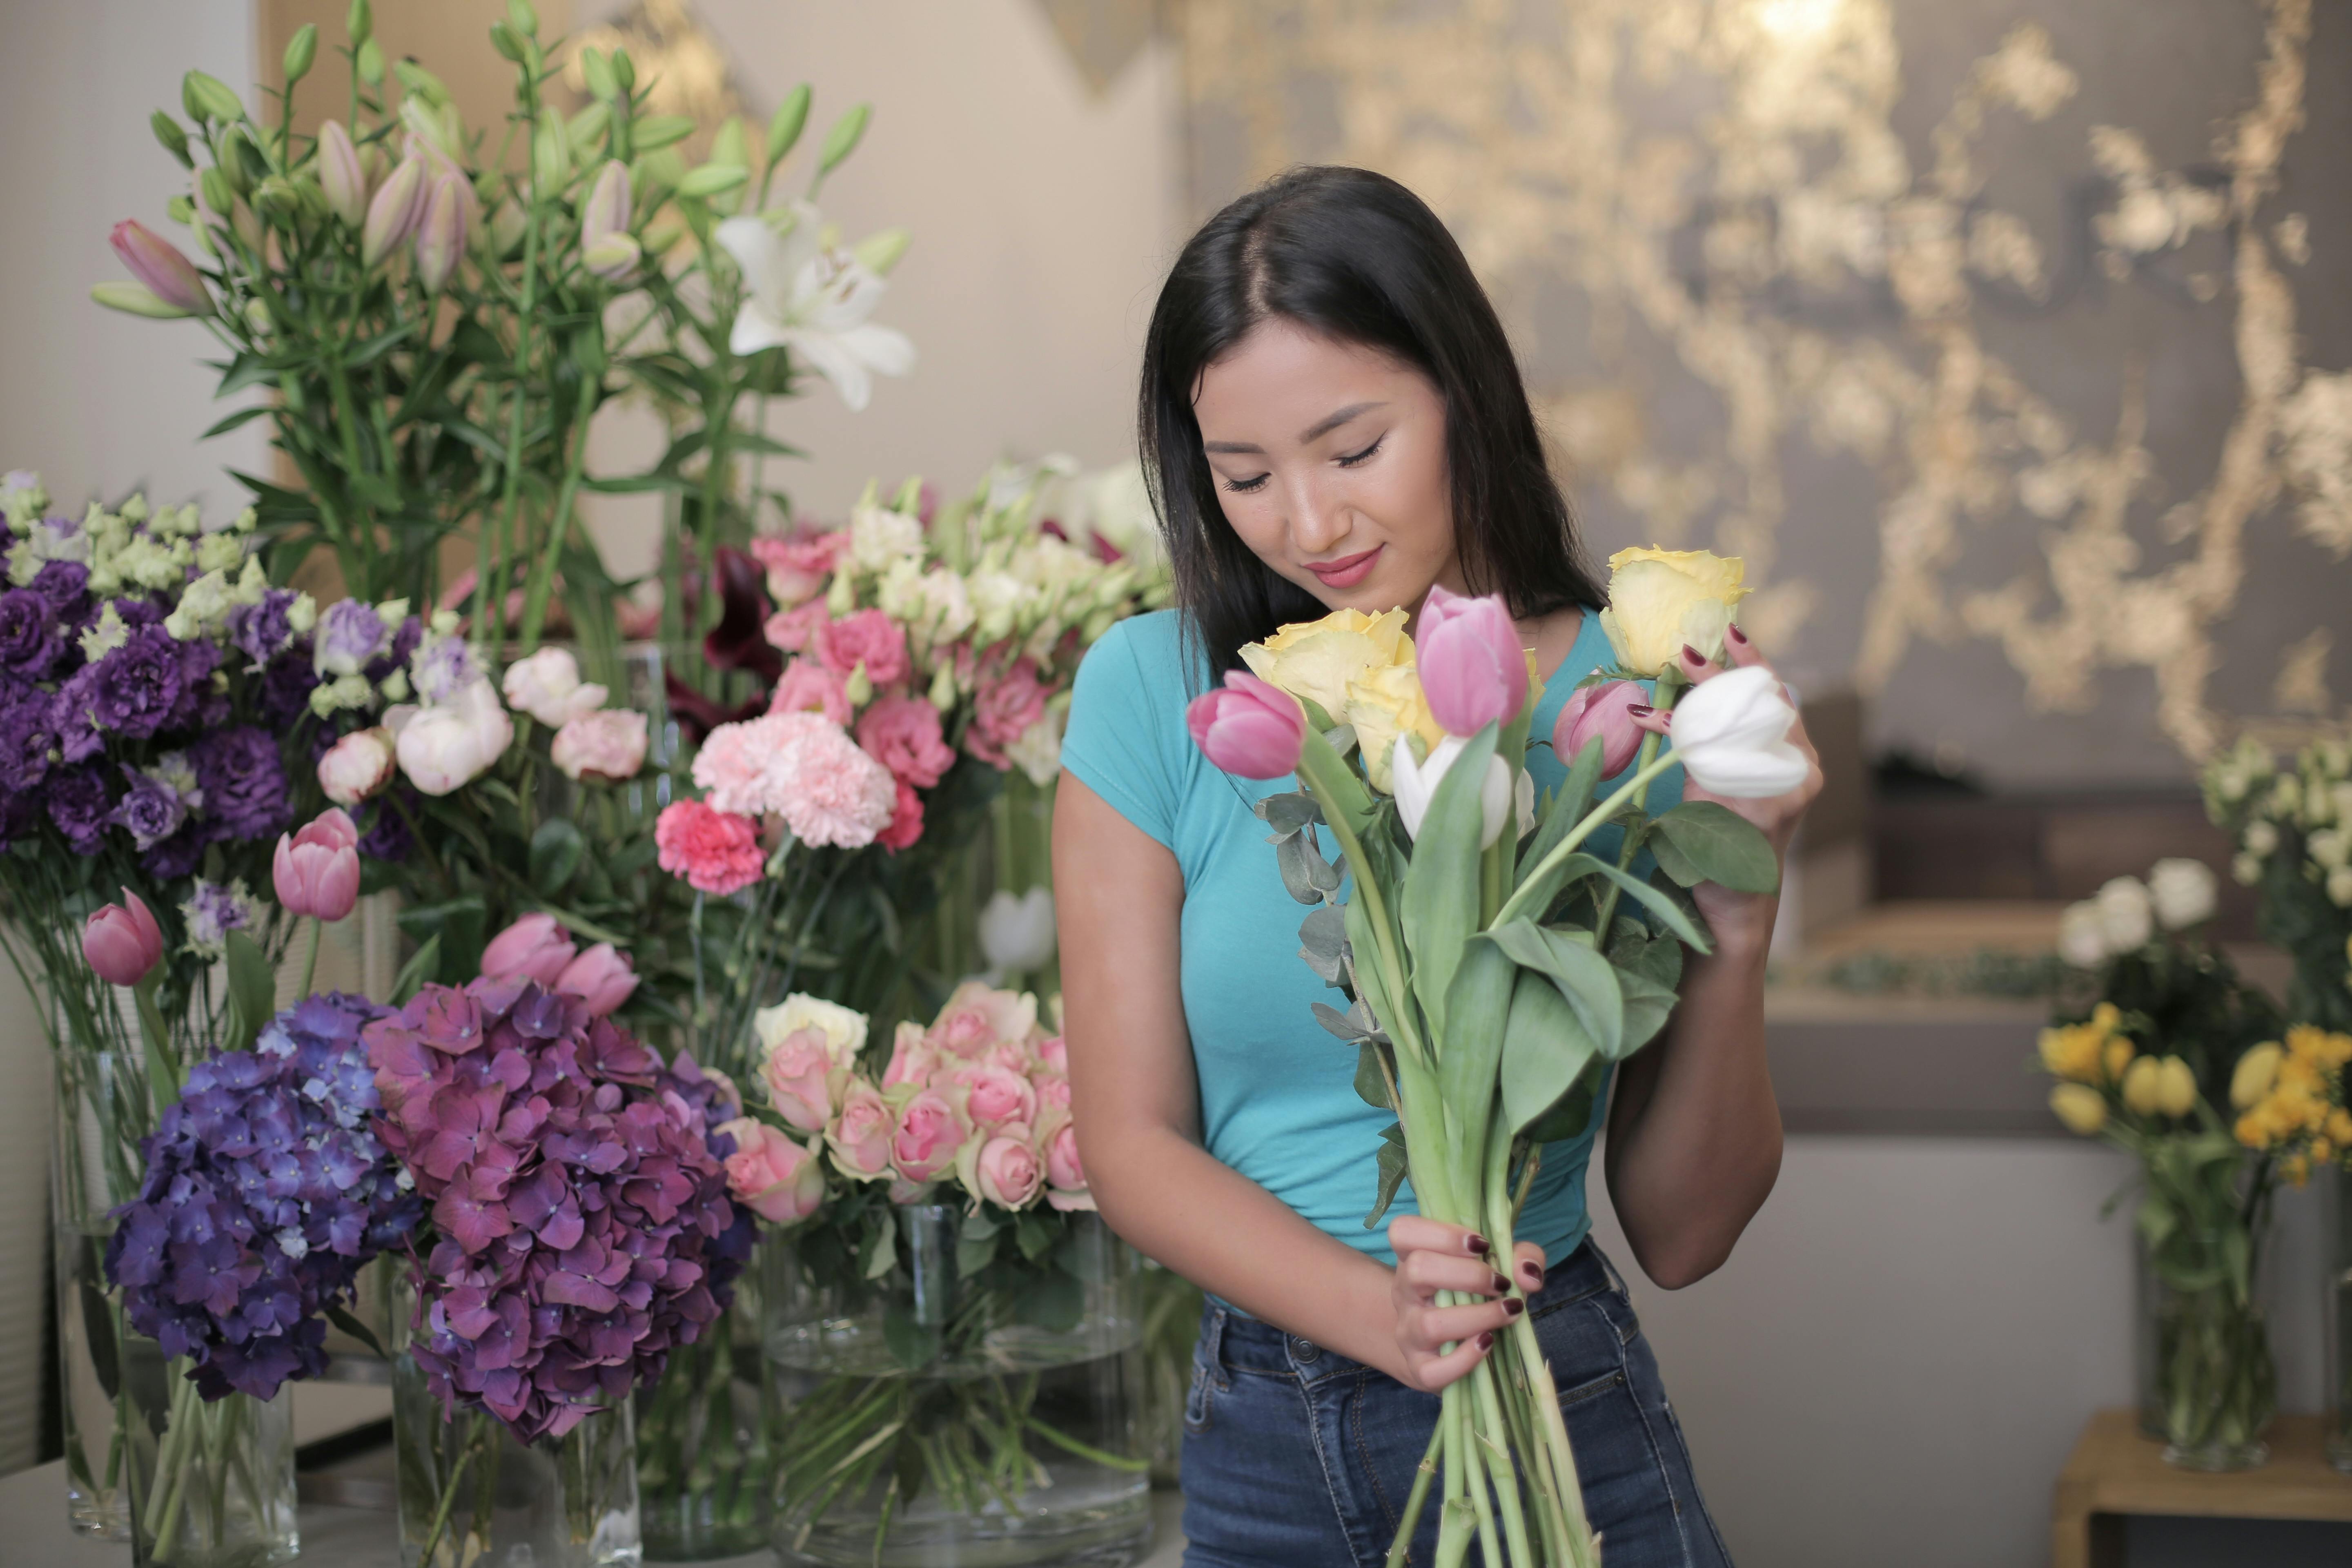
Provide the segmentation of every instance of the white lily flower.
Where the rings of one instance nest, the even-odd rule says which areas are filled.
[[[824,247],[819,237],[820,221],[813,208],[799,205],[790,231],[780,235],[763,217],[742,216],[721,222],[715,237],[739,265],[749,294],[730,330],[730,350],[740,356],[780,345],[788,349],[833,383],[847,407],[859,412],[870,401],[870,374],[904,375],[914,366],[915,348],[902,332],[867,321],[887,286],[882,277],[847,252]]]
[[[1797,716],[1771,671],[1759,665],[1727,671],[1697,684],[1673,710],[1671,727],[1675,752],[1689,778],[1707,792],[1730,798],[1765,798],[1792,791],[1804,782],[1811,768],[1806,757],[1785,739]]]

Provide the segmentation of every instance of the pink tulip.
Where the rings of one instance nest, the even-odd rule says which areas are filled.
[[[1552,743],[1556,756],[1562,764],[1571,764],[1595,738],[1601,742],[1601,777],[1609,778],[1622,772],[1635,757],[1643,731],[1627,710],[1646,703],[1649,695],[1637,682],[1619,680],[1577,689],[1565,703],[1553,729]]]
[[[1244,671],[1227,673],[1224,689],[1205,693],[1187,705],[1186,723],[1192,739],[1212,763],[1228,773],[1258,780],[1286,776],[1297,768],[1305,733],[1305,714],[1297,700],[1280,689]]]
[[[824,1030],[811,1026],[793,1031],[780,1041],[761,1066],[761,1076],[770,1091],[771,1103],[790,1127],[802,1132],[822,1132],[835,1112],[834,1062]]]
[[[483,951],[481,974],[489,979],[528,978],[551,990],[557,988],[560,980],[575,960],[576,947],[553,916],[540,911],[523,915],[495,936]]]
[[[89,916],[82,935],[82,951],[92,970],[110,984],[131,987],[144,978],[163,956],[163,940],[155,918],[136,893],[124,889],[124,905],[107,904]]]
[[[821,1206],[826,1186],[824,1169],[813,1152],[780,1131],[749,1117],[722,1123],[717,1130],[732,1137],[737,1150],[724,1160],[730,1196],[773,1224],[791,1225],[808,1217]]]
[[[551,989],[585,998],[592,1016],[607,1016],[625,1003],[640,984],[629,959],[608,942],[596,943],[563,967]]]
[[[971,1132],[971,1122],[945,1094],[928,1089],[913,1097],[900,1112],[891,1140],[891,1162],[899,1177],[918,1184],[932,1180],[955,1163],[960,1148]]]
[[[1418,674],[1432,715],[1447,733],[1470,737],[1490,723],[1507,722],[1520,713],[1529,690],[1527,661],[1509,612],[1500,595],[1470,598],[1433,584],[1422,606],[1415,640]]]
[[[167,305],[193,315],[211,315],[215,305],[202,276],[191,261],[168,242],[131,219],[116,224],[110,235],[110,245],[137,279]]]
[[[361,876],[357,831],[351,818],[341,808],[331,808],[291,836],[281,836],[275,852],[272,875],[278,901],[289,914],[336,922],[349,914],[357,900]]]

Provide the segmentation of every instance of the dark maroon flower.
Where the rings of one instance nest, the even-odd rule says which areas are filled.
[[[782,652],[767,640],[764,630],[768,609],[762,590],[765,570],[748,552],[723,544],[716,552],[722,605],[720,620],[704,638],[704,656],[713,668],[743,670],[771,686],[781,677],[783,667]]]

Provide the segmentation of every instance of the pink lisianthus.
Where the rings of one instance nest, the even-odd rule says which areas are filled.
[[[877,689],[906,679],[910,666],[904,629],[885,612],[870,608],[856,612],[838,621],[826,622],[813,629],[812,648],[826,668],[845,679],[862,664],[869,679]]]
[[[772,694],[769,713],[777,714],[803,711],[815,712],[845,728],[855,715],[844,679],[814,658],[800,657],[789,662]]]
[[[991,1137],[971,1139],[958,1161],[958,1174],[967,1190],[982,1200],[1008,1209],[1020,1210],[1037,1199],[1045,1173],[1029,1126],[1014,1122],[1001,1129]]]
[[[722,1124],[714,1131],[732,1136],[737,1151],[723,1161],[730,1196],[772,1223],[789,1226],[810,1216],[821,1206],[826,1187],[824,1168],[813,1151],[780,1131],[747,1116]]]
[[[893,1137],[898,1120],[881,1094],[870,1084],[861,1080],[852,1083],[843,1099],[840,1111],[824,1133],[835,1167],[849,1178],[866,1181],[886,1179],[892,1174],[891,1159]]]
[[[900,1177],[915,1184],[931,1181],[955,1165],[959,1151],[974,1130],[969,1118],[949,1095],[936,1089],[925,1089],[912,1096],[898,1113],[890,1143],[891,1163]]]
[[[846,530],[810,535],[755,537],[750,543],[750,553],[765,569],[768,592],[778,605],[786,609],[809,600],[825,590],[850,538]]]
[[[766,858],[759,844],[757,825],[745,816],[716,810],[702,801],[685,800],[666,806],[656,822],[656,837],[660,868],[685,879],[701,892],[730,894],[761,879]]]
[[[648,747],[648,721],[645,713],[632,710],[606,709],[583,714],[567,721],[556,733],[551,746],[551,760],[566,777],[575,780],[616,782],[634,777],[643,765]]]
[[[360,870],[357,827],[341,809],[331,807],[291,836],[281,836],[273,859],[273,881],[279,903],[290,915],[314,917],[332,923],[350,914],[359,893]]]
[[[564,966],[551,987],[557,992],[580,996],[587,1002],[591,1016],[607,1016],[625,1003],[640,984],[629,959],[608,942],[600,942],[584,951]]]
[[[816,1027],[803,1027],[785,1037],[767,1056],[761,1068],[773,1108],[792,1128],[809,1134],[823,1131],[834,1118],[838,1085],[834,1075],[845,1072],[835,1066],[824,1033]]]
[[[895,800],[890,819],[874,840],[894,853],[910,847],[919,839],[923,830],[924,814],[920,797],[908,781],[897,778],[894,782]]]
[[[919,697],[885,696],[873,702],[856,722],[856,738],[861,747],[887,767],[897,779],[919,788],[933,788],[955,762],[955,752],[945,743],[940,714],[929,700]]]
[[[994,679],[981,686],[976,694],[972,717],[964,733],[964,748],[975,757],[1001,770],[1013,766],[1007,750],[1044,717],[1049,688],[1039,679],[1036,664],[1024,657]]]
[[[495,936],[483,951],[480,972],[484,977],[499,980],[527,978],[551,991],[577,954],[576,945],[553,915],[541,911],[524,914]]]
[[[950,1081],[965,1089],[965,1111],[975,1127],[992,1132],[1009,1122],[1034,1123],[1039,1105],[1036,1089],[1021,1072],[998,1064],[960,1065],[949,1074]]]
[[[829,622],[825,601],[818,597],[771,616],[762,627],[763,636],[773,647],[787,652],[801,652],[808,647],[816,630]]]
[[[905,1084],[926,1085],[940,1065],[939,1056],[920,1025],[903,1020],[898,1026],[892,1056],[882,1079],[882,1086],[886,1090]]]

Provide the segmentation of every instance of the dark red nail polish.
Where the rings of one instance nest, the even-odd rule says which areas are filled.
[[[1655,709],[1649,705],[1633,704],[1624,709],[1628,716],[1636,719],[1646,718],[1654,712]]]
[[[1745,647],[1748,641],[1740,628],[1735,623],[1726,626],[1727,635],[1734,643]]]
[[[1489,1293],[1499,1296],[1507,1294],[1510,1289],[1509,1281],[1506,1277],[1498,1273],[1494,1276]]]
[[[1521,1265],[1521,1272],[1533,1281],[1540,1282],[1544,1277],[1541,1268],[1530,1259]]]
[[[1506,1300],[1504,1308],[1507,1317],[1516,1319],[1526,1311],[1526,1303],[1523,1298],[1513,1297]]]
[[[1681,655],[1685,660],[1695,666],[1704,665],[1707,662],[1705,657],[1690,645],[1684,645]]]
[[[1486,1331],[1480,1334],[1476,1342],[1481,1352],[1492,1349],[1495,1340],[1495,1334],[1491,1331]]]
[[[1490,1251],[1490,1244],[1484,1237],[1473,1234],[1465,1237],[1465,1250],[1474,1256],[1484,1256]]]

